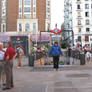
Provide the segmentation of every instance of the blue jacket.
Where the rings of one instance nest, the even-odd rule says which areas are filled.
[[[61,54],[63,57],[63,54],[60,47],[58,46],[53,45],[50,51],[49,50],[49,55],[52,54],[54,56],[59,56]]]

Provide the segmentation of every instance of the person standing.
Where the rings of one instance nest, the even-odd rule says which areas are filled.
[[[17,54],[12,46],[12,44],[13,43],[9,42],[7,43],[7,47],[4,58],[5,63],[5,67],[6,79],[6,87],[2,89],[5,90],[9,89],[13,87],[14,87],[13,82],[13,69],[12,71],[13,66],[13,62],[15,58],[17,55]]]
[[[0,87],[1,85],[1,77],[2,77],[2,81],[4,84],[4,79],[5,75],[4,77],[4,70],[3,72],[4,68],[4,57],[5,51],[3,49],[3,43],[0,43]],[[3,76],[2,76],[2,75],[3,75]]]
[[[58,46],[58,42],[55,42],[53,46],[52,46],[50,51],[49,52],[49,56],[51,53],[53,57],[54,67],[57,71],[59,67],[59,59],[60,53],[63,57],[63,54],[61,50],[60,46]]]
[[[21,68],[22,66],[22,59],[24,55],[24,51],[23,50],[22,45],[18,45],[16,52],[17,54],[18,60],[18,64],[17,68]]]

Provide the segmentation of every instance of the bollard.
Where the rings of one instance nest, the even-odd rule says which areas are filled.
[[[29,55],[29,60],[28,58],[29,66],[34,67],[34,60],[35,58],[33,53]]]
[[[85,54],[84,53],[80,53],[80,65],[85,65]]]

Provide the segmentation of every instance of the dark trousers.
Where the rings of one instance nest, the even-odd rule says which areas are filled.
[[[53,56],[54,68],[57,69],[59,68],[59,56]]]
[[[6,61],[5,69],[6,77],[6,87],[11,88],[12,85],[13,87],[13,68],[12,70],[13,66],[13,62],[12,64],[13,61],[11,60],[7,60],[9,61]]]

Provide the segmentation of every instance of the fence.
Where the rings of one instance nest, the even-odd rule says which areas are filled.
[[[66,51],[68,50],[64,51],[63,52],[63,56],[62,57],[60,56],[59,66],[60,65],[81,65],[79,64],[84,65],[85,63],[85,55],[82,51],[82,53],[76,50],[72,50]],[[48,56],[48,52],[36,52],[38,53],[34,53],[34,66],[42,66],[49,65],[53,65],[53,60],[52,56]]]

